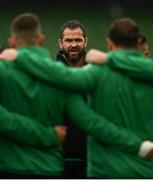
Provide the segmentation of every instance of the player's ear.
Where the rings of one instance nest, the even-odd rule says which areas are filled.
[[[16,48],[17,46],[17,42],[15,38],[14,37],[10,37],[8,40],[8,45],[12,48]]]
[[[38,42],[40,46],[44,44],[45,40],[45,35],[40,35],[39,38],[39,42]]]

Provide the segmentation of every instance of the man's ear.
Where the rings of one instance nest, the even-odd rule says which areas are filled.
[[[41,47],[44,43],[45,41],[45,35],[40,35],[39,37],[39,41],[38,42]]]
[[[88,42],[88,38],[86,36],[85,41],[85,49],[87,46]]]
[[[58,39],[58,44],[60,48],[61,50],[62,48],[62,39]]]
[[[12,48],[16,48],[17,47],[17,43],[15,38],[14,37],[10,37],[8,40],[8,45]]]

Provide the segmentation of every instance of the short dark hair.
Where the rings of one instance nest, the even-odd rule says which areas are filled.
[[[86,31],[84,25],[77,20],[69,20],[64,23],[64,24],[60,29],[60,34],[59,32],[60,38],[61,40],[63,37],[63,33],[66,28],[73,30],[77,28],[80,28],[82,30],[84,38],[86,37]]]
[[[17,36],[27,36],[31,37],[36,35],[36,31],[37,32],[41,31],[41,27],[39,19],[37,16],[31,13],[24,13],[19,15],[12,21],[10,29],[12,35],[13,34]]]
[[[109,29],[109,38],[117,45],[123,46],[126,47],[136,47],[138,39],[139,28],[135,21],[129,18],[120,18],[122,19],[118,19],[114,21],[111,25]]]

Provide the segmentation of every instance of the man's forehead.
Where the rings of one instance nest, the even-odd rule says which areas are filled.
[[[72,29],[66,28],[63,33],[63,37],[68,36],[83,36],[83,33],[81,29],[80,28]]]

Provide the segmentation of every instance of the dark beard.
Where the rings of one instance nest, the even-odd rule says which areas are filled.
[[[68,61],[72,62],[73,63],[78,62],[85,53],[85,52],[83,49],[78,56],[74,56],[73,58],[73,56],[69,56],[69,55],[63,48],[62,52],[63,50],[63,53]]]

